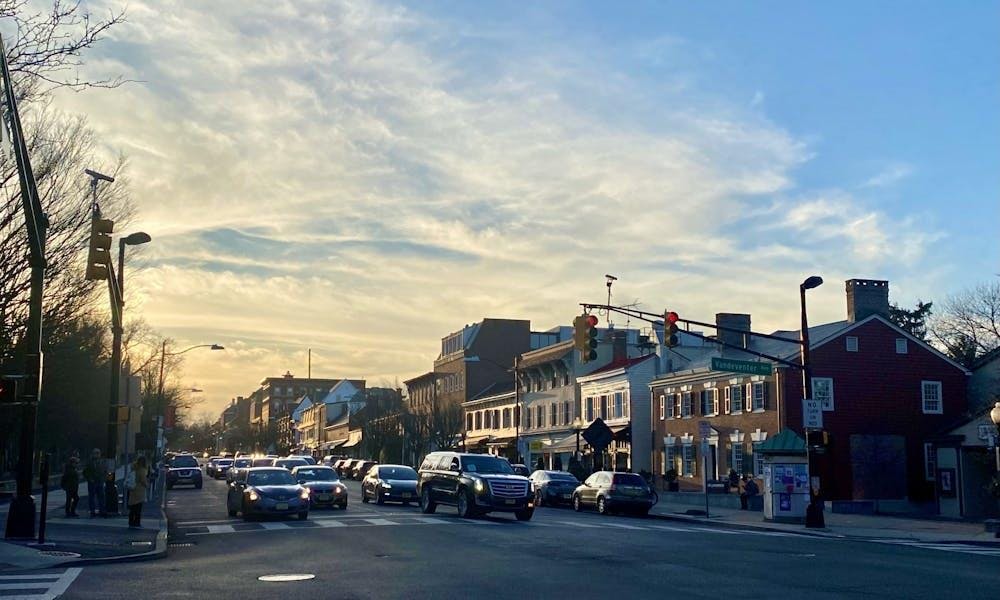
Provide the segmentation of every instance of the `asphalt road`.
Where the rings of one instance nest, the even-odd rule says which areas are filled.
[[[170,557],[151,562],[85,567],[68,586],[63,598],[273,598],[281,596],[324,598],[530,598],[795,597],[813,600],[869,597],[890,598],[996,598],[1000,556],[889,544],[695,526],[674,521],[578,514],[567,508],[540,508],[531,522],[521,524],[508,515],[472,520],[460,520],[452,507],[440,507],[432,518],[421,514],[416,506],[361,504],[358,483],[349,481],[350,503],[348,510],[312,511],[309,522],[279,521],[246,524],[225,514],[225,482],[206,479],[203,490],[175,489],[168,493],[168,514],[171,520]],[[314,579],[291,582],[261,582],[257,577],[272,574],[312,574]]]

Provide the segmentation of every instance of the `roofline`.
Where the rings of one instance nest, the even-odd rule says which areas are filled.
[[[516,391],[512,391],[481,398],[473,399],[460,403],[460,406],[468,408],[478,406],[478,405],[508,399],[516,399]]]
[[[632,363],[623,366],[610,371],[600,371],[580,376],[575,377],[578,383],[584,383],[606,378],[627,374],[627,370],[644,362],[650,358],[656,356],[656,354],[649,354],[643,356],[634,358]]]
[[[971,370],[976,370],[985,365],[1000,357],[1000,346],[986,353],[973,362],[971,366]]]
[[[574,340],[570,339],[537,349],[522,353],[520,357],[522,361],[526,358],[531,358],[536,354],[540,355],[546,352],[555,352],[559,346],[565,346],[567,351],[574,346]]]

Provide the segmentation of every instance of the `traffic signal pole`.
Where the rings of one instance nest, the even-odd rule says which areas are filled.
[[[41,341],[44,274],[46,266],[45,243],[48,220],[41,206],[21,124],[2,37],[0,37],[0,69],[4,90],[3,101],[4,141],[9,139],[12,145],[18,172],[20,191],[29,247],[30,285],[28,321],[24,337],[25,359],[24,379],[18,403],[21,429],[18,448],[16,495],[10,505],[5,531],[6,539],[35,538],[35,505],[31,493],[37,410],[41,389],[42,365]]]

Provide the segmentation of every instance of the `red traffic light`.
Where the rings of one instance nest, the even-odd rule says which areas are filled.
[[[680,319],[677,313],[672,311],[666,312],[666,321],[671,324],[675,323]]]
[[[587,316],[587,323],[589,327],[596,327],[599,321],[597,316],[593,315],[594,314],[590,314],[588,315]]]

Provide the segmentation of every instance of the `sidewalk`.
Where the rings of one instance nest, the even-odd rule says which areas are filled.
[[[19,569],[37,569],[57,566],[79,566],[90,564],[165,557],[166,551],[167,521],[164,510],[164,478],[161,474],[156,484],[153,499],[144,503],[141,529],[128,528],[127,506],[119,517],[89,518],[87,512],[86,485],[81,485],[81,500],[78,510],[81,516],[77,518],[65,518],[65,491],[57,490],[49,493],[46,522],[46,542],[44,546],[28,542],[0,540],[0,571]],[[0,506],[0,518],[6,521],[8,506]],[[40,511],[40,497],[36,494],[36,506]]]
[[[942,543],[955,543],[1000,544],[1000,539],[984,531],[983,523],[976,523],[883,516],[844,514],[824,512],[826,529],[807,529],[801,524],[790,524],[765,522],[761,511],[745,511],[726,508],[710,507],[709,518],[704,517],[703,508],[698,515],[685,514],[698,506],[661,503],[656,505],[649,514],[658,518],[713,524],[721,526],[746,529],[747,528],[831,537],[871,540],[891,540]]]

